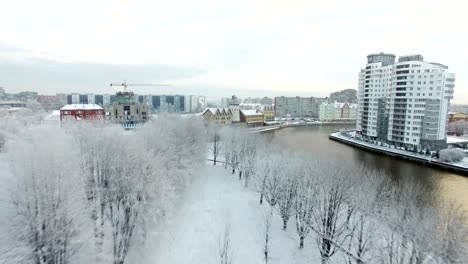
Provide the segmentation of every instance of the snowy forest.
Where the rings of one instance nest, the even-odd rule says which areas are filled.
[[[116,126],[92,123],[80,123],[62,126],[45,122],[36,114],[17,116],[13,114],[0,116],[0,206],[2,213],[0,224],[0,263],[62,264],[75,263],[170,263],[143,256],[167,254],[187,255],[183,263],[196,263],[194,256],[204,259],[206,263],[284,263],[281,259],[290,258],[291,263],[357,263],[413,264],[426,263],[466,263],[468,259],[468,232],[466,215],[459,205],[449,202],[443,205],[435,203],[424,188],[410,178],[395,180],[379,171],[362,168],[344,170],[336,160],[328,160],[305,153],[293,152],[269,140],[267,136],[234,126],[222,127],[205,123],[197,117],[183,117],[176,115],[159,116],[143,128],[129,131]],[[210,221],[201,217],[197,240],[200,248],[208,247],[206,240],[213,240],[214,246],[198,256],[172,233],[164,230],[170,226],[182,234],[188,233],[189,227],[177,226],[176,216],[185,216],[182,222],[195,225],[197,214],[203,212],[190,204],[192,210],[182,213],[184,199],[197,204],[187,193],[197,185],[197,178],[216,181],[194,194],[205,199],[211,195],[235,195],[233,202],[218,207],[260,208],[264,214],[253,214],[252,219],[241,214],[227,216],[218,227],[208,225]],[[217,192],[218,182],[226,183],[228,192]],[[171,243],[169,252],[157,251],[167,243]],[[252,223],[255,232],[242,232]],[[214,207],[204,209],[206,213],[212,213]]]

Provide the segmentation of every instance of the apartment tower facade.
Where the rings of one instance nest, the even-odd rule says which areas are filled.
[[[409,149],[417,150],[422,149],[436,150],[446,147],[446,137],[447,117],[450,101],[453,97],[455,74],[449,72],[448,67],[439,63],[425,62],[422,55],[401,56],[396,61],[396,56],[392,54],[381,53],[368,55],[366,67],[359,72],[358,109],[356,129],[364,138],[386,142]]]

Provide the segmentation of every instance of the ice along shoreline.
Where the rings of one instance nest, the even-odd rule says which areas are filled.
[[[340,132],[334,132],[329,135],[329,139],[338,142],[363,149],[372,152],[381,154],[418,163],[435,168],[449,171],[454,172],[468,177],[468,168],[444,162],[439,161],[430,157],[425,156],[411,153],[405,151],[378,146],[366,142],[362,142],[345,136]]]

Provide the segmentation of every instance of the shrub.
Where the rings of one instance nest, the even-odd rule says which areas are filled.
[[[448,149],[440,150],[439,154],[439,158],[441,161],[450,162],[455,162],[460,161],[464,158],[464,154],[463,150],[458,148],[453,148],[455,149]]]

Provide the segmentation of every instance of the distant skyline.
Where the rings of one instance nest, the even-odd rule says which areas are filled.
[[[66,1],[56,0],[2,0],[0,11],[0,85],[10,93],[29,90],[44,94],[67,93],[112,93],[119,90],[108,85],[112,82],[171,83],[173,87],[134,87],[133,92],[144,94],[154,93],[203,94],[211,98],[225,97],[235,94],[241,97],[278,96],[327,96],[332,92],[350,88],[357,89],[359,69],[366,65],[366,56],[371,53],[386,52],[400,56],[410,54],[423,54],[425,61],[447,64],[450,71],[456,73],[455,91],[453,103],[468,103],[468,18],[465,11],[468,6],[464,1],[382,1],[360,0],[354,1],[336,0],[326,1],[300,0],[281,1],[277,0],[200,1],[178,0],[171,1],[141,0]]]

